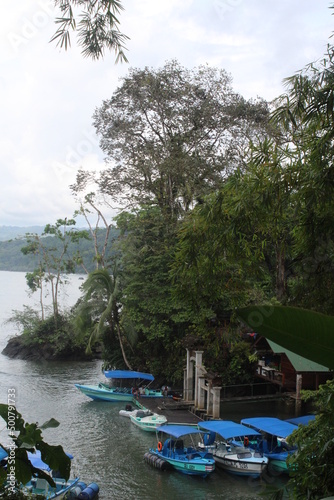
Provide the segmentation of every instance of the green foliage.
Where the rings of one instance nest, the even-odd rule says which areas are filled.
[[[45,478],[52,486],[56,486],[51,476],[38,469],[33,466],[28,458],[27,451],[34,453],[38,449],[41,453],[41,458],[53,471],[59,471],[60,476],[67,480],[70,474],[71,464],[70,460],[61,446],[56,446],[50,445],[43,440],[42,435],[42,429],[46,429],[50,427],[56,427],[60,424],[54,419],[46,422],[40,427],[35,423],[29,424],[24,421],[21,415],[13,405],[0,404],[0,417],[6,422],[10,437],[13,442],[13,448],[9,449],[5,446],[1,445],[9,455],[8,464],[8,471],[10,471],[12,464],[15,464],[15,478],[18,484],[25,484],[34,476]],[[0,478],[0,491],[1,493],[6,476],[2,475]],[[13,420],[15,423],[15,430],[13,427]]]
[[[306,401],[312,399],[316,409],[316,417],[314,421],[310,421],[307,425],[301,426],[289,436],[288,440],[289,444],[297,445],[298,452],[290,456],[288,460],[291,472],[290,474],[289,489],[293,494],[293,499],[302,500],[306,498],[313,500],[323,499],[334,495],[334,418],[334,381],[332,380],[321,386],[317,392],[304,391],[303,398]]]
[[[130,354],[134,362],[134,366],[140,366],[154,372],[156,376],[175,377],[176,372],[180,373],[182,360],[179,343],[184,331],[184,326],[181,321],[179,313],[183,308],[173,302],[170,291],[169,268],[172,260],[171,253],[174,242],[174,234],[173,225],[167,224],[158,208],[154,207],[140,210],[136,214],[122,215],[120,222],[125,231],[117,246],[121,256],[119,277],[122,294],[122,327],[131,337],[135,333],[136,342],[134,352]]]
[[[122,84],[109,100],[105,100],[94,116],[94,124],[101,139],[101,147],[108,159],[108,168],[102,172],[97,182],[102,193],[124,204],[124,197],[130,207],[158,206],[164,219],[176,221],[191,209],[195,202],[219,187],[226,172],[242,162],[242,152],[247,149],[248,139],[265,128],[268,114],[267,103],[247,101],[232,90],[230,77],[224,70],[202,66],[190,70],[180,65],[176,60],[168,61],[163,68],[130,69]],[[92,174],[86,173],[87,178]]]
[[[28,306],[24,305],[23,307],[23,311],[13,310],[11,317],[7,319],[6,323],[14,323],[18,328],[23,330],[23,332],[28,336],[34,331],[38,328],[40,320],[39,313],[32,308]]]
[[[244,341],[240,341],[234,343],[231,348],[229,353],[230,357],[230,362],[226,371],[228,375],[228,379],[227,383],[232,384],[244,384],[248,383],[253,382],[255,369],[257,365],[257,359],[252,358],[251,353],[251,348],[250,344]]]
[[[123,343],[123,333],[121,330],[119,318],[120,297],[119,284],[116,267],[114,267],[114,274],[110,275],[106,269],[98,269],[89,274],[82,287],[84,295],[77,309],[77,315],[76,328],[79,334],[88,332],[89,336],[86,351],[87,353],[91,353],[91,346],[103,336],[105,340],[109,336],[118,340],[118,347],[121,349],[123,360],[128,369],[132,369],[126,354]]]
[[[127,62],[124,44],[128,37],[120,32],[119,27],[119,21],[116,16],[124,9],[120,0],[54,0],[54,5],[60,9],[61,16],[56,18],[55,21],[59,26],[57,30],[50,41],[57,41],[57,45],[66,50],[70,47],[71,43],[70,38],[70,30],[77,33],[78,41],[78,45],[82,47],[82,53],[84,57],[89,57],[93,59],[99,59],[103,57],[105,50],[114,51],[116,55],[116,62],[121,61]],[[80,7],[80,14],[76,15],[75,8]],[[75,21],[79,16],[79,22]]]
[[[53,358],[84,357],[84,352],[87,344],[88,336],[79,338],[75,334],[74,321],[75,311],[70,314],[58,314],[56,322],[53,314],[42,321],[37,312],[24,305],[24,311],[13,311],[13,316],[6,321],[15,323],[21,330],[23,326],[23,334],[18,338],[22,346],[29,348],[35,348],[40,351],[42,358],[44,350],[48,356]]]
[[[261,306],[251,306],[237,310],[238,317],[254,331],[275,342],[279,345],[306,358],[332,369],[334,368],[334,338],[333,334],[334,324],[334,316],[329,316],[311,311],[289,307],[266,305]]]

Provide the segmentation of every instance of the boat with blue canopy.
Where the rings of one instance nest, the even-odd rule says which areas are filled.
[[[126,370],[104,370],[105,377],[109,380],[109,383],[100,383],[94,386],[90,385],[85,385],[75,384],[76,387],[84,394],[94,400],[98,400],[116,402],[132,402],[133,398],[142,390],[143,392],[154,380],[154,376],[150,374],[136,371]]]
[[[88,487],[86,483],[79,480],[79,477],[67,480],[58,476],[56,471],[51,470],[50,466],[43,461],[39,449],[34,452],[27,451],[27,455],[29,460],[34,469],[34,474],[27,483],[8,487],[8,492],[15,494],[13,490],[18,492],[29,498],[41,498],[48,500],[69,498],[74,499],[94,499],[98,493],[100,487],[95,483],[91,483]],[[7,451],[0,447],[0,452],[1,464],[5,469],[8,456]],[[69,458],[73,460],[73,456],[67,453]],[[91,495],[86,497],[86,492]],[[54,484],[50,484],[51,479]],[[6,483],[5,488],[6,491]]]
[[[259,451],[269,458],[269,467],[279,472],[290,473],[286,462],[288,456],[296,452],[297,448],[296,447],[292,447],[286,442],[286,438],[295,430],[298,428],[295,424],[273,417],[253,417],[240,420],[242,424],[256,430],[261,434],[261,438],[254,443],[250,443],[250,446]]]
[[[307,425],[309,422],[314,420],[315,419],[315,415],[313,414],[309,415],[306,415],[293,418],[289,419],[286,419],[286,421],[295,425]]]
[[[144,455],[145,461],[154,466],[162,470],[170,468],[187,475],[193,475],[205,477],[212,473],[215,469],[215,462],[212,453],[198,449],[197,445],[199,436],[203,436],[205,432],[198,429],[196,426],[171,424],[168,424],[158,427],[157,432],[158,443],[156,448],[150,448],[149,452]]]
[[[217,466],[229,472],[237,475],[258,478],[266,470],[269,459],[263,455],[263,453],[249,446],[250,442],[256,442],[256,438],[262,435],[255,430],[232,421],[215,420],[199,422],[198,426],[200,429],[209,432],[204,437],[204,445],[206,449],[211,451],[215,460]],[[236,446],[235,441],[241,442]]]

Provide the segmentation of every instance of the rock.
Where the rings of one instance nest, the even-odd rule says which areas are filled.
[[[63,351],[57,352],[52,344],[48,342],[30,345],[27,345],[24,335],[21,335],[10,338],[2,353],[10,358],[15,359],[32,360],[30,361],[39,360],[50,360],[48,361],[57,360],[57,361],[64,360],[90,360],[98,356],[94,356],[85,354],[84,349],[68,350],[64,349]]]

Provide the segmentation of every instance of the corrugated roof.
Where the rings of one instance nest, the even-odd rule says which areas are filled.
[[[285,353],[291,363],[296,371],[297,372],[329,372],[330,370],[326,367],[317,363],[302,357],[290,351],[267,339],[270,346],[274,353],[280,354]]]

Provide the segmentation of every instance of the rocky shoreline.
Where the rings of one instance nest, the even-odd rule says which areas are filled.
[[[54,345],[46,342],[37,344],[33,344],[27,345],[23,335],[11,337],[6,346],[2,351],[2,354],[12,359],[18,359],[34,361],[42,360],[51,361],[89,361],[93,359],[100,358],[98,351],[91,355],[86,354],[84,349],[76,349],[75,351],[67,349],[60,351],[56,349]]]

